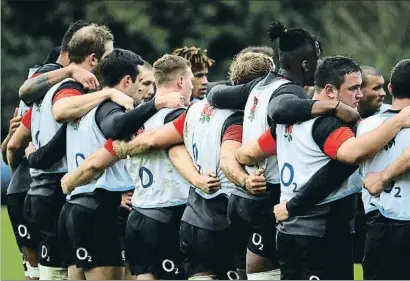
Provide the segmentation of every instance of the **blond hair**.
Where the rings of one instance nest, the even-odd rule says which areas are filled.
[[[68,45],[68,53],[70,62],[78,63],[82,63],[90,54],[95,53],[98,60],[100,60],[105,52],[105,47],[106,43],[114,40],[114,37],[108,27],[103,25],[92,24],[82,28],[75,32],[73,36]]]
[[[268,56],[262,53],[247,52],[238,55],[232,62],[229,68],[228,76],[230,81],[234,84],[242,84],[250,81],[258,77],[264,76],[270,72],[275,70],[275,66],[272,59]]]
[[[191,63],[193,72],[196,71],[200,70],[204,68],[209,68],[213,65],[215,61],[214,60],[209,58],[207,54],[207,50],[206,49],[202,50],[201,49],[194,46],[189,47],[185,46],[183,48],[179,48],[174,50],[172,54],[178,56],[182,57],[186,59]]]
[[[159,87],[176,79],[181,76],[186,75],[188,70],[191,66],[189,61],[179,56],[166,54],[156,61],[153,64],[155,84]]]

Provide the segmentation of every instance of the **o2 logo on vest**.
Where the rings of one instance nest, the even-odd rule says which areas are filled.
[[[293,183],[295,173],[292,165],[288,163],[284,163],[280,173],[280,180],[282,185],[286,187],[290,186],[291,184],[293,187],[293,192],[298,192],[297,187],[297,185],[294,181]]]

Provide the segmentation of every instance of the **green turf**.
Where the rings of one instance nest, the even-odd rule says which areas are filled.
[[[20,253],[17,246],[13,233],[11,225],[6,208],[2,206],[1,211],[1,280],[23,280],[24,278],[23,267],[22,269]],[[360,265],[355,265],[355,280],[363,280],[363,274],[362,269]]]
[[[25,280],[21,257],[14,236],[11,225],[6,208],[2,206],[1,211],[1,280]]]

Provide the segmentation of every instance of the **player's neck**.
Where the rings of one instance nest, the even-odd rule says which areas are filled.
[[[157,90],[156,95],[164,95],[169,94],[173,92],[179,92],[180,90],[178,88],[174,87],[159,87]]]
[[[285,77],[291,81],[299,84],[302,85],[302,79],[296,74],[291,71],[281,68],[280,68],[278,72],[280,75]]]
[[[394,110],[400,110],[404,108],[405,107],[410,106],[410,99],[408,98],[404,98],[406,99],[394,99],[392,105],[391,109]]]

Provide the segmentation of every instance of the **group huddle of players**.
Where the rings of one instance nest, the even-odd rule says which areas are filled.
[[[178,279],[200,280],[221,279],[278,280],[283,279],[353,279],[353,263],[363,263],[364,279],[410,279],[410,272],[407,268],[410,254],[410,167],[410,59],[403,59],[394,66],[387,89],[394,99],[391,105],[383,104],[386,95],[383,75],[371,66],[359,66],[354,59],[344,56],[323,57],[321,42],[309,31],[299,28],[286,28],[278,21],[270,23],[266,30],[271,42],[278,41],[278,65],[274,64],[272,47],[247,47],[233,58],[226,81],[207,82],[208,71],[214,63],[205,50],[195,47],[183,47],[163,56],[151,64],[132,51],[114,47],[114,36],[106,26],[78,21],[70,26],[63,38],[61,46],[52,51],[42,66],[31,69],[28,78],[19,89],[20,104],[11,120],[9,133],[2,144],[3,158],[13,170],[13,176],[7,191],[7,206],[17,243],[22,254],[26,277],[39,280]]]

